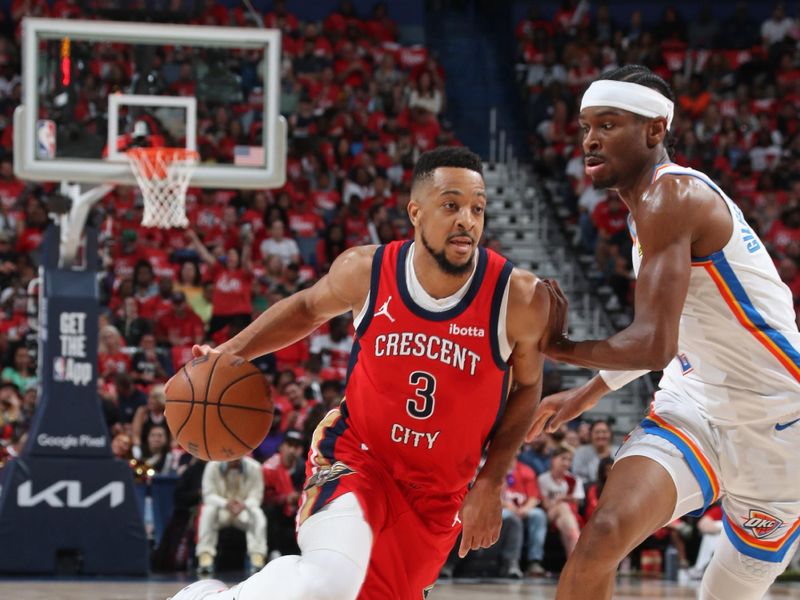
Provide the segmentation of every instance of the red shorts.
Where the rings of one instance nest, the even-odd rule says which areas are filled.
[[[307,478],[298,517],[298,525],[337,497],[350,492],[356,495],[373,533],[373,546],[366,578],[357,600],[421,600],[433,586],[461,530],[461,522],[457,517],[466,491],[444,494],[391,478],[384,466],[367,451],[346,424],[339,411],[335,410],[328,414],[315,431],[306,468]]]

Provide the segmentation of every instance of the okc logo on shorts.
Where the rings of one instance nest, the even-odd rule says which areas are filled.
[[[783,525],[783,521],[765,512],[758,510],[750,509],[748,518],[744,518],[743,527],[749,530],[755,538],[760,539],[767,537]]]

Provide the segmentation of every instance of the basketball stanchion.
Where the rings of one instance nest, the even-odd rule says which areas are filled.
[[[108,430],[97,398],[97,358],[99,297],[96,281],[98,268],[97,231],[89,226],[85,231],[84,264],[79,268],[63,265],[59,251],[61,232],[58,226],[52,225],[44,232],[40,293],[47,302],[39,302],[39,355],[40,397],[25,447],[1,472],[0,519],[0,573],[143,574],[148,572],[148,544],[134,490],[132,472],[127,463],[113,458]]]

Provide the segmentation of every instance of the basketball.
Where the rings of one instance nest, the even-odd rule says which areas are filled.
[[[249,362],[238,356],[222,353],[196,358],[184,365],[165,387],[166,398],[165,417],[171,432],[180,445],[193,455],[207,461],[230,461],[248,454],[259,445],[269,431],[273,418],[273,406],[269,387],[261,372]]]

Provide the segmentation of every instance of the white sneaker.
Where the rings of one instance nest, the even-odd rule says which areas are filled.
[[[200,600],[214,594],[227,590],[228,588],[222,581],[211,579],[205,579],[193,583],[185,587],[175,595],[166,600]]]

